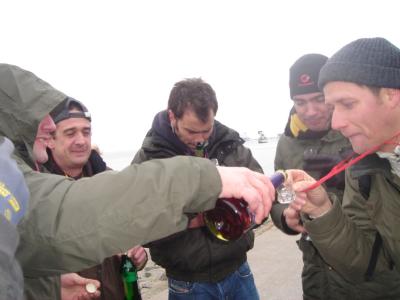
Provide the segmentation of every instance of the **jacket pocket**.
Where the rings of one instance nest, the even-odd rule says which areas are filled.
[[[245,262],[236,270],[238,271],[236,271],[239,276],[243,278],[252,276],[252,273],[248,263],[246,262]]]
[[[176,280],[171,278],[168,278],[168,282],[169,290],[171,293],[178,294],[188,294],[192,292],[194,288],[195,284],[195,283],[183,281]]]

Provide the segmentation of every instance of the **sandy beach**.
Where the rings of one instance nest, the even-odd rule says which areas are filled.
[[[255,246],[252,250],[248,252],[248,260],[252,270],[261,299],[276,300],[302,300],[301,279],[301,272],[302,264],[301,253],[295,242],[299,238],[296,236],[287,236],[280,232],[270,221],[255,230],[256,235]],[[149,261],[144,269],[139,272],[139,277],[142,295],[143,300],[164,300],[168,298],[167,282],[164,270],[155,264],[149,258]]]

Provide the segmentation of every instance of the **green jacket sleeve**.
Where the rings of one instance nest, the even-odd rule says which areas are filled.
[[[221,189],[221,181],[215,166],[207,160],[188,157],[177,157],[172,159],[154,160],[138,165],[132,165],[119,172],[108,171],[89,178],[73,181],[61,176],[36,172],[25,165],[21,164],[31,195],[30,208],[28,213],[22,221],[19,227],[21,242],[17,252],[17,256],[23,268],[25,276],[37,277],[77,271],[97,264],[107,257],[124,251],[135,245],[147,243],[185,229],[187,225],[187,217],[183,214],[203,211],[213,208]]]
[[[60,276],[45,277],[41,277],[33,278],[24,276],[24,295],[27,300],[61,300],[61,291]]]

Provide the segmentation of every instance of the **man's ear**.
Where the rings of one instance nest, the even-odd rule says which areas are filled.
[[[47,144],[47,147],[52,150],[55,148],[55,143],[54,136],[52,135]]]
[[[385,99],[389,105],[390,108],[400,108],[400,89],[395,89],[387,88],[385,89],[384,90],[384,95]]]
[[[171,109],[168,109],[168,117],[171,124],[175,123],[176,119],[174,114]]]

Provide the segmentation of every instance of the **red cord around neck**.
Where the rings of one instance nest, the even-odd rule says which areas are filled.
[[[340,162],[329,171],[329,173],[324,176],[311,185],[305,189],[300,192],[307,192],[314,189],[333,177],[334,176],[343,171],[349,167],[355,164],[367,156],[379,150],[383,145],[388,144],[395,144],[399,143],[395,141],[396,138],[400,136],[400,132],[399,132],[393,136],[389,139],[382,143],[367,150],[363,153],[358,156],[354,157],[354,159],[351,155],[350,157],[345,159]]]

